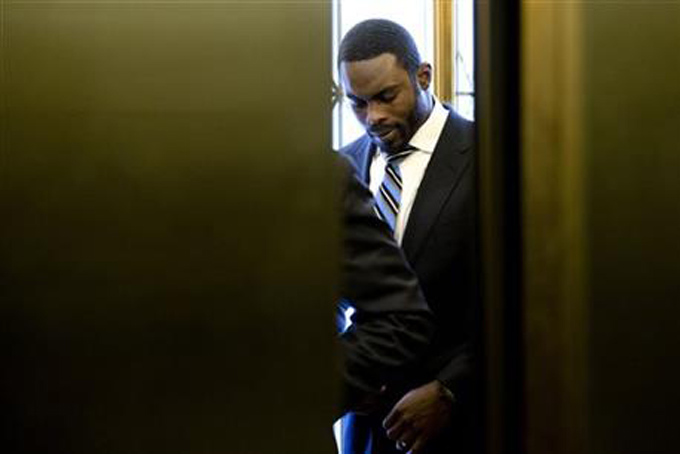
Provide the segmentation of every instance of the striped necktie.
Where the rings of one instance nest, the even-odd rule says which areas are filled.
[[[389,225],[394,233],[396,226],[396,222],[401,202],[402,180],[399,164],[403,159],[414,151],[415,147],[409,147],[405,150],[386,157],[387,165],[386,163],[384,178],[375,196],[375,210],[378,216]]]

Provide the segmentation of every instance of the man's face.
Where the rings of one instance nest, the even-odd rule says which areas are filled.
[[[345,92],[359,121],[363,125],[373,142],[387,153],[398,151],[404,147],[429,113],[430,103],[426,92],[431,76],[431,70],[428,64],[421,65],[414,82],[393,54],[385,53],[371,59],[351,62],[342,62],[340,68],[341,77]]]

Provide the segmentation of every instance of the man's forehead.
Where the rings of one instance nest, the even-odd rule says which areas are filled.
[[[347,89],[353,91],[370,92],[383,89],[384,86],[402,81],[407,74],[405,70],[400,65],[395,55],[389,53],[385,53],[373,58],[349,62],[342,62],[340,68],[343,81]]]

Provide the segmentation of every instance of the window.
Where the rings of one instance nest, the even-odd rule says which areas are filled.
[[[468,119],[474,119],[475,100],[474,93],[474,25],[473,0],[454,0],[453,5],[453,24],[452,28],[453,42],[453,101],[452,105],[457,112]]]

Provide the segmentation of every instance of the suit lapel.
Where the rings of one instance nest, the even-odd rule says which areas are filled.
[[[359,158],[361,177],[363,182],[368,186],[370,183],[370,170],[371,164],[375,150],[375,148],[372,143],[368,136],[364,136],[363,141],[360,146],[359,151]]]
[[[431,231],[445,203],[456,188],[461,176],[469,165],[472,158],[471,150],[473,143],[473,136],[471,123],[465,121],[454,113],[450,113],[419,187],[402,240],[402,246],[410,263],[415,265],[424,243]]]

